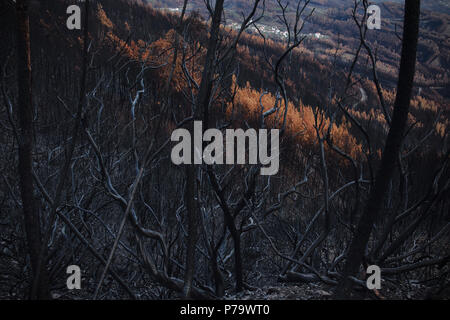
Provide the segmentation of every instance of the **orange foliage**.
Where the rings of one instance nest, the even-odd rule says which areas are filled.
[[[311,147],[317,143],[317,133],[315,127],[315,118],[313,108],[302,103],[296,108],[293,103],[289,102],[286,120],[286,133],[295,140],[296,144],[304,147],[309,146]],[[238,112],[247,118],[256,120],[261,118],[261,108],[260,101],[261,101],[265,112],[271,110],[276,104],[276,97],[270,93],[265,94],[261,91],[251,88],[248,82],[245,87],[240,87],[236,85],[236,79],[233,85],[236,90],[236,94],[234,102]],[[340,124],[333,124],[331,131],[332,140],[334,144],[355,158],[362,154],[362,147],[357,140],[349,131],[351,127],[350,123],[343,118]],[[285,111],[284,102],[279,100],[278,105],[282,104],[278,111],[266,120],[266,124],[275,128],[281,128]],[[325,118],[319,131],[322,136],[327,131],[330,124],[330,120]],[[232,104],[229,103],[228,111],[229,115],[232,111]]]
[[[113,29],[114,27],[114,25],[111,20],[107,17],[106,13],[103,9],[102,5],[100,4],[98,4],[97,9],[97,16],[99,20],[102,25],[109,29]]]

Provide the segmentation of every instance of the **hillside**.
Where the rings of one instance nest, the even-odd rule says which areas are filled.
[[[249,15],[248,1],[225,1],[224,11],[217,9],[216,19],[210,20],[203,0],[192,0],[187,14],[180,17],[180,1],[89,0],[82,3],[82,30],[67,28],[67,9],[72,0],[30,1],[30,32],[26,32],[20,10],[11,0],[0,4],[0,215],[0,299],[128,299],[151,300],[174,299],[330,299],[345,277],[348,253],[366,212],[376,206],[379,211],[364,244],[364,254],[350,280],[351,297],[359,299],[449,299],[450,160],[449,155],[449,64],[448,15],[428,5],[422,12],[416,72],[409,67],[411,88],[407,99],[399,94],[401,46],[393,23],[403,21],[403,9],[396,3],[382,4],[387,21],[381,32],[360,40],[349,11],[338,1],[312,1],[297,21],[305,21],[304,29],[278,22],[279,9],[267,0],[266,17],[261,23],[274,33],[263,37],[249,22],[246,32],[239,33],[239,8]],[[392,165],[382,199],[374,206],[369,205],[384,173],[392,132],[400,137],[397,154],[388,165]],[[67,289],[67,266],[78,265],[82,271],[82,290]],[[366,286],[367,266],[378,265],[382,273],[382,289],[371,289]],[[403,127],[395,130],[399,111],[406,111]],[[378,57],[374,67],[370,62],[370,49],[364,49],[363,39]],[[278,166],[272,176],[259,173],[270,164]],[[289,39],[281,34],[283,27],[298,35]],[[174,134],[190,139],[176,155],[181,143]],[[305,18],[315,5],[318,14]],[[296,5],[290,4],[289,20]],[[174,159],[189,159],[178,164]]]
[[[450,18],[449,5],[442,1],[426,1],[422,12],[419,54],[420,74],[417,78],[418,84],[422,89],[426,89],[430,95],[443,95],[448,98],[450,97],[449,87],[450,51]],[[329,49],[341,46],[340,62],[344,64],[351,62],[355,47],[359,39],[351,13],[353,1],[323,1],[311,1],[309,8],[315,8],[313,16],[305,28],[304,34],[309,37],[308,48],[315,53],[315,58],[321,61],[330,61]],[[382,30],[370,34],[368,38],[375,51],[379,52],[381,77],[383,77],[389,88],[393,88],[395,84],[395,70],[399,60],[399,42],[397,30],[401,29],[402,15],[402,4],[384,1],[375,1],[381,6],[383,23]],[[269,37],[275,40],[285,40],[287,35],[285,27],[280,21],[281,15],[281,9],[275,0],[270,0],[265,2],[264,18],[258,23],[259,27]],[[226,24],[238,29],[242,14],[251,11],[251,1],[227,1],[225,7]],[[148,0],[156,8],[163,8],[175,13],[181,11],[183,1],[179,0],[166,1]],[[207,18],[207,12],[201,0],[188,2],[188,11],[197,11]],[[288,8],[287,16],[292,19],[294,12],[293,8]],[[322,34],[321,38],[316,37],[315,34]],[[250,32],[257,33],[254,27]]]

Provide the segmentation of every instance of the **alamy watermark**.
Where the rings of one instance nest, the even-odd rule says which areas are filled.
[[[66,21],[66,25],[69,30],[81,30],[81,8],[77,5],[71,5],[67,8],[66,12],[69,16]],[[377,5],[370,5],[367,9],[366,13],[368,17],[367,20],[367,26],[369,30],[377,29],[377,30],[381,29],[381,8]]]
[[[376,290],[374,289],[380,290],[381,288],[381,270],[379,266],[375,265],[370,265],[372,266],[369,266],[366,272],[366,274],[370,275],[367,280],[366,283],[368,289],[371,290]]]
[[[71,275],[67,278],[66,284],[68,289],[71,290],[80,290],[81,288],[81,270],[79,266],[75,265],[71,265],[67,267],[66,273]]]
[[[249,129],[245,131],[241,129],[229,129],[225,130],[225,135],[219,129],[208,129],[203,133],[202,121],[194,121],[194,137],[187,129],[180,129],[174,130],[171,137],[171,141],[178,142],[172,149],[171,157],[172,161],[175,165],[188,164],[226,165],[243,164],[263,165],[260,171],[260,175],[277,175],[279,168],[279,129],[274,129],[270,130],[264,129],[257,130],[253,129]],[[204,142],[210,142],[204,149]],[[269,143],[270,145],[270,155],[269,152]]]
[[[368,15],[367,22],[367,28],[370,30],[378,29],[377,30],[381,29],[381,10],[379,6],[377,5],[370,5],[367,9],[367,17]]]
[[[67,19],[66,24],[67,28],[70,30],[81,30],[81,10],[79,6],[77,5],[72,5],[67,8],[66,13],[70,15]]]

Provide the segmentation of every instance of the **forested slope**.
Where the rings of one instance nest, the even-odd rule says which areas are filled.
[[[266,288],[308,283],[313,298],[326,298],[340,280],[344,258],[373,185],[389,129],[396,93],[393,84],[398,76],[394,69],[374,81],[368,53],[356,54],[358,46],[348,45],[344,51],[331,42],[325,52],[319,52],[309,40],[296,44],[230,29],[223,23],[219,24],[215,54],[210,56],[212,25],[193,12],[181,17],[134,1],[89,1],[89,19],[83,23],[85,30],[68,30],[66,24],[69,0],[45,1],[30,3],[33,149],[32,153],[33,197],[43,240],[48,239],[48,254],[41,259],[53,298],[126,298],[157,299],[187,297],[200,298],[220,298],[246,290],[269,294]],[[399,158],[362,264],[379,264],[385,276],[382,291],[365,290],[363,269],[354,282],[360,298],[423,298],[430,296],[448,297],[449,269],[449,205],[448,100],[425,88],[418,90],[422,80],[418,75]],[[19,122],[15,26],[17,22],[12,2],[2,2],[0,9],[1,72],[0,155],[0,224],[2,249],[0,253],[0,298],[26,298],[34,281],[23,224],[18,161]],[[193,119],[198,117],[207,61],[211,59],[210,94],[205,100],[208,126],[223,130],[234,128],[283,128],[280,143],[280,169],[275,177],[258,176],[258,165],[196,166],[190,174],[189,168],[171,163],[171,134],[175,128],[190,128]],[[83,271],[83,290],[74,293],[65,289],[67,265],[79,265]],[[389,60],[390,68],[398,69],[399,60]],[[423,71],[438,74],[440,66]],[[293,298],[306,298],[295,289]],[[312,16],[305,25],[316,22]],[[356,55],[357,67],[351,67]]]

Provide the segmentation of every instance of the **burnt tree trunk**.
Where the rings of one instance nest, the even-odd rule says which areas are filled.
[[[224,0],[218,0],[215,5],[213,19],[211,28],[203,74],[194,111],[194,120],[203,120],[203,127],[205,131],[208,127],[209,109],[209,103],[211,96],[212,84],[212,78],[214,74],[214,64],[217,51],[219,34]],[[193,164],[186,166],[186,181],[185,202],[187,211],[188,229],[185,278],[184,291],[185,296],[189,299],[191,291],[193,278],[195,271],[195,249],[198,237],[199,209],[197,203],[196,195],[198,192],[196,184],[196,179],[198,171],[198,167]],[[191,125],[189,129],[193,137],[193,126]],[[192,144],[192,150],[195,150],[195,146]]]
[[[393,174],[403,139],[404,132],[407,122],[414,80],[419,29],[420,11],[420,0],[405,0],[405,11],[402,50],[399,75],[393,117],[390,129],[385,145],[380,168],[377,173],[375,185],[371,192],[367,203],[350,246],[343,272],[343,277],[339,284],[336,293],[336,298],[341,299],[349,298],[351,291],[351,284],[349,277],[358,273],[376,218],[382,211],[382,206],[389,183]]]
[[[186,180],[185,203],[187,214],[188,229],[186,257],[186,267],[184,279],[184,294],[186,298],[191,298],[192,285],[195,271],[195,265],[196,261],[195,256],[196,246],[198,238],[199,209],[197,205],[197,201],[196,196],[197,192],[196,173],[197,171],[195,165],[186,165]]]
[[[17,36],[17,70],[18,92],[19,146],[19,159],[18,170],[20,182],[20,189],[22,202],[24,223],[28,248],[31,264],[32,274],[34,279],[37,267],[41,245],[41,234],[39,214],[35,203],[34,194],[32,166],[33,156],[33,123],[32,90],[31,53],[30,44],[30,31],[28,9],[28,0],[16,0],[16,6]],[[36,296],[37,299],[49,299],[50,297],[47,271],[44,269],[39,278],[39,289]]]
[[[212,79],[215,71],[214,64],[216,57],[218,46],[220,28],[224,5],[224,0],[218,0],[215,5],[210,34],[207,50],[206,59],[202,75],[202,79],[199,90],[196,113],[203,113],[204,130],[209,129],[209,105],[213,83]]]

